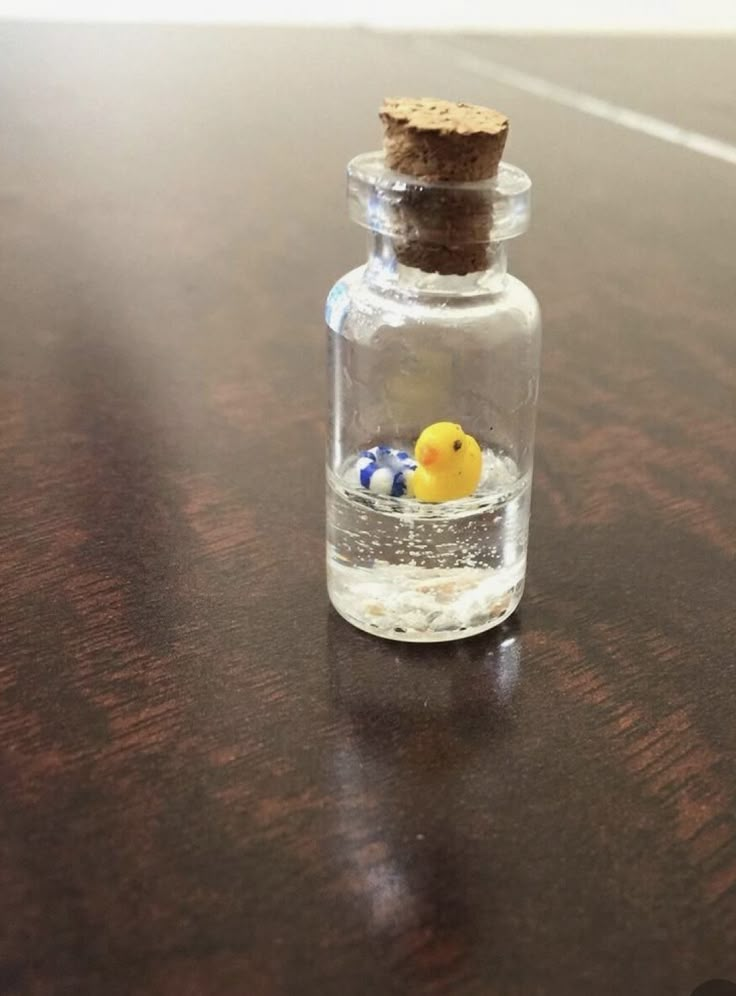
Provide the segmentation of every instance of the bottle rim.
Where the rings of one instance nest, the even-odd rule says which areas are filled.
[[[443,242],[447,240],[447,218],[453,214],[465,221],[470,211],[477,220],[474,224],[459,223],[451,228],[454,244],[501,242],[525,233],[529,225],[531,206],[531,180],[523,170],[502,160],[495,177],[479,181],[430,181],[392,171],[386,167],[382,150],[359,154],[349,162],[347,169],[348,210],[350,218],[363,228],[393,238]],[[433,224],[439,219],[441,224],[438,230]],[[443,210],[437,211],[437,205],[444,205]]]

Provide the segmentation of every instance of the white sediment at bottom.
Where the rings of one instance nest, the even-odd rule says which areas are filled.
[[[525,565],[523,561],[503,570],[465,568],[438,570],[410,566],[376,563],[370,568],[348,567],[330,558],[328,573],[330,595],[335,608],[350,622],[366,631],[392,639],[419,642],[432,642],[469,636],[501,623],[516,607],[522,594]]]

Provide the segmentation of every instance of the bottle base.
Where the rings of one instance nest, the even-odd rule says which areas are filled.
[[[501,588],[499,584],[500,578],[495,576],[492,584],[471,584],[467,577],[441,577],[417,583],[417,578],[410,575],[412,581],[410,598],[394,584],[385,599],[377,598],[375,590],[369,595],[363,588],[345,584],[345,578],[328,574],[328,592],[333,606],[344,619],[357,628],[372,635],[399,642],[422,643],[436,643],[468,638],[485,632],[502,623],[515,611],[523,594],[524,576],[522,567],[521,577]]]

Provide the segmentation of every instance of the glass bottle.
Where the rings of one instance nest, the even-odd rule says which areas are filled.
[[[327,578],[331,602],[341,615],[360,629],[399,641],[432,642],[474,635],[501,623],[519,605],[525,577],[541,334],[539,306],[531,290],[506,271],[506,242],[526,230],[529,221],[531,184],[524,171],[503,162],[493,179],[466,183],[426,182],[387,169],[380,151],[357,156],[348,166],[349,216],[369,232],[369,261],[338,280],[329,295],[325,312],[328,330],[329,435],[327,461]],[[471,495],[447,500],[421,500],[412,496],[411,479],[415,444],[423,429],[440,421],[457,426],[459,438],[447,444],[458,448],[461,432],[475,438],[483,455],[480,481]],[[376,492],[364,468],[384,463],[392,476]],[[454,244],[447,248],[447,217],[465,219],[453,233]],[[446,463],[438,459],[440,476],[453,464],[449,449]]]

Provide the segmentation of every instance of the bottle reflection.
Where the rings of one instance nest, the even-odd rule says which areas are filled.
[[[391,971],[438,982],[456,978],[460,964],[466,967],[478,945],[477,896],[472,877],[474,853],[480,860],[488,841],[478,841],[478,822],[472,818],[472,799],[486,790],[496,743],[510,729],[521,670],[520,622],[514,618],[488,635],[452,644],[421,646],[384,643],[352,629],[331,613],[327,628],[333,709],[342,734],[331,761],[339,814],[334,836],[348,886],[370,932],[384,942]],[[484,914],[493,897],[483,896]]]
[[[351,720],[360,736],[370,738],[381,728],[395,729],[397,723],[424,726],[432,716],[435,732],[438,724],[461,740],[472,739],[474,731],[491,738],[506,721],[521,669],[520,623],[515,616],[490,633],[472,639],[433,645],[387,643],[354,630],[331,612],[329,616],[327,642],[333,702]],[[483,728],[475,730],[479,720]]]

